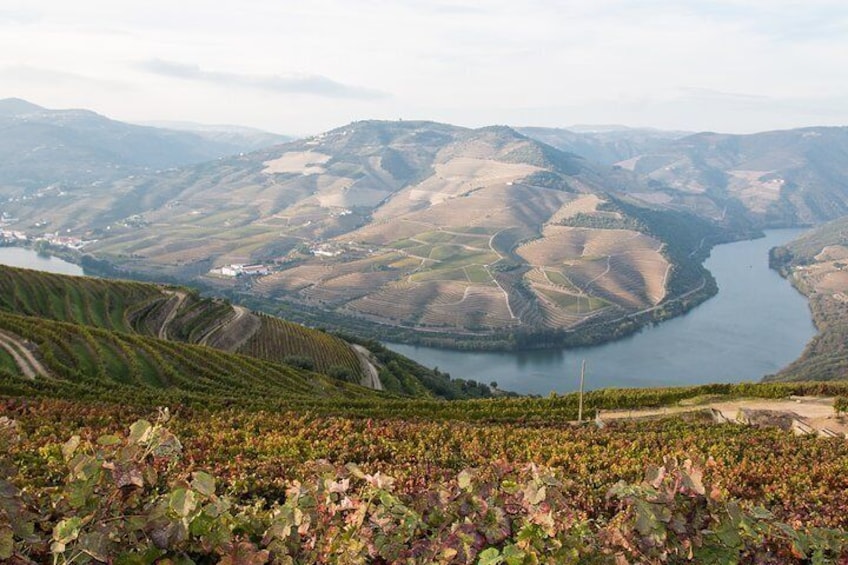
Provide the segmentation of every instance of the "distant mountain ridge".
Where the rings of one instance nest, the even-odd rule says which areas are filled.
[[[672,141],[691,134],[688,132],[668,131],[645,128],[630,128],[623,126],[574,126],[567,128],[523,127],[515,129],[527,136],[544,142],[561,150],[571,152],[598,163],[609,165],[663,148]]]
[[[763,227],[778,227],[813,224],[834,219],[848,213],[848,127],[813,127],[748,134],[666,132],[657,130],[608,127],[594,129],[588,126],[574,130],[550,128],[519,128],[527,135],[594,161],[616,166],[634,173],[642,182],[642,188],[633,191],[635,197],[649,203],[688,209],[717,222],[748,221]]]
[[[786,226],[819,223],[848,214],[848,127],[811,127],[744,135],[701,133],[675,140],[660,150],[644,154],[618,164],[646,179],[675,202],[688,201],[693,209],[700,212],[712,206],[722,208],[737,206],[758,223],[765,226]]]
[[[144,126],[193,133],[207,140],[220,144],[223,151],[229,147],[228,155],[243,152],[248,152],[292,141],[294,137],[270,132],[250,127],[232,125],[204,124],[182,121],[151,121],[138,124]]]
[[[225,139],[208,132],[204,134],[133,125],[112,120],[89,110],[50,110],[20,99],[11,98],[0,101],[0,195],[22,197],[52,186],[62,189],[89,186],[93,183],[110,182],[120,178],[167,168],[199,163],[236,153],[255,149],[260,142],[277,143],[279,138],[229,134]]]

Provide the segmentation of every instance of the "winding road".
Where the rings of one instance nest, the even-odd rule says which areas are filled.
[[[168,327],[176,316],[187,296],[186,292],[178,291],[170,291],[166,290],[165,293],[176,297],[176,302],[171,308],[161,326],[158,333],[158,337],[161,339],[168,339]],[[170,303],[173,299],[169,299]]]
[[[49,373],[43,365],[32,353],[27,347],[24,340],[12,334],[6,332],[0,331],[0,347],[10,354],[26,378],[33,380],[37,377],[42,377],[49,378]]]

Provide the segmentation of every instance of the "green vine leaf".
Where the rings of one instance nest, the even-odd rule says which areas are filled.
[[[12,529],[7,526],[2,526],[0,529],[0,559],[10,559],[14,552],[15,547],[13,533]]]
[[[178,488],[173,491],[169,498],[169,508],[181,518],[186,518],[196,509],[197,503],[197,497],[193,490],[182,488]]]
[[[130,444],[142,444],[149,441],[152,429],[151,423],[146,420],[138,420],[130,426],[130,433],[128,439]]]
[[[209,497],[214,496],[216,488],[215,483],[215,479],[207,473],[202,471],[193,473],[191,485],[192,489],[204,496]]]
[[[70,462],[80,444],[81,439],[79,435],[74,435],[66,442],[62,445],[61,450],[64,460],[66,463]]]

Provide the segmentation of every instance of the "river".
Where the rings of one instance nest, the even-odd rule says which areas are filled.
[[[471,378],[484,383],[496,381],[500,388],[526,394],[546,394],[552,391],[569,392],[578,388],[581,360],[587,360],[586,388],[623,387],[648,387],[759,380],[763,376],[777,371],[798,357],[815,332],[806,298],[768,266],[768,250],[798,237],[804,230],[799,229],[768,230],[765,237],[716,246],[705,264],[718,281],[719,293],[687,314],[644,329],[638,333],[618,341],[594,347],[556,350],[496,353],[463,352],[397,344],[387,344],[392,349],[421,363],[458,377]]]
[[[52,256],[40,255],[32,249],[17,247],[0,247],[0,264],[17,267],[43,271],[59,274],[80,276],[84,274],[82,268],[77,265]]]

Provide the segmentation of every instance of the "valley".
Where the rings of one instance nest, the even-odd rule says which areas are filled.
[[[714,245],[756,234],[761,227],[827,219],[839,205],[816,206],[839,192],[833,182],[837,158],[843,142],[840,128],[811,128],[742,136],[619,128],[577,129],[488,127],[473,129],[432,122],[362,121],[301,140],[204,162],[121,176],[104,176],[91,184],[37,191],[17,186],[2,207],[3,237],[59,249],[94,273],[192,285],[249,309],[273,313],[295,322],[399,343],[477,351],[575,348],[623,338],[653,323],[683,314],[716,293],[717,283],[702,263]],[[56,121],[85,133],[93,122],[120,131],[137,131],[89,112],[48,110],[18,101],[5,101],[4,119],[23,129]],[[226,343],[258,352],[263,346],[250,337],[264,323],[252,313],[232,321],[238,331],[224,331],[230,321],[222,320],[199,340],[203,344]],[[345,364],[360,379],[370,372],[350,359]],[[778,206],[791,215],[778,220]],[[226,334],[245,334],[234,342]],[[165,323],[158,337],[168,337]],[[161,136],[154,127],[144,133]]]
[[[809,554],[840,557],[846,553],[844,499],[844,417],[848,389],[844,382],[738,383],[620,389],[615,386],[678,384],[694,367],[727,368],[733,356],[718,346],[741,341],[733,319],[764,325],[751,312],[785,313],[785,297],[766,307],[753,299],[769,295],[735,256],[727,262],[730,280],[749,292],[719,314],[714,334],[696,339],[708,345],[706,362],[682,357],[695,347],[670,341],[638,346],[620,360],[623,368],[635,369],[639,351],[666,364],[677,376],[666,382],[642,376],[614,383],[593,379],[586,393],[514,397],[511,382],[463,379],[423,366],[367,338],[312,329],[263,313],[254,304],[324,320],[326,315],[445,339],[470,338],[463,346],[503,339],[523,348],[558,345],[567,334],[578,343],[607,340],[690,308],[717,290],[709,268],[729,246],[751,247],[764,275],[766,250],[792,236],[713,246],[741,234],[681,210],[646,208],[624,194],[589,190],[595,172],[550,178],[523,164],[491,162],[466,155],[437,170],[450,178],[421,180],[385,193],[370,212],[352,207],[327,215],[323,205],[353,204],[331,188],[326,200],[296,204],[285,225],[292,240],[268,257],[261,223],[221,231],[218,216],[203,227],[227,259],[193,258],[207,243],[159,206],[156,224],[143,214],[88,235],[82,250],[60,252],[112,277],[127,275],[197,281],[208,291],[240,299],[240,305],[182,285],[67,276],[0,266],[0,482],[14,517],[7,525],[0,514],[0,557],[39,562],[76,552],[102,562],[112,555],[190,555],[196,559],[249,555],[257,564],[280,558],[333,561],[342,551],[361,560],[419,558],[410,551],[431,550],[444,563],[480,562],[505,555],[579,563],[580,556],[640,556],[630,541],[650,539],[637,520],[646,507],[676,517],[674,528],[657,519],[655,531],[665,536],[657,552],[687,544],[689,530],[702,537],[691,555],[737,559],[765,548],[784,563],[803,563]],[[309,151],[269,160],[256,175],[291,175],[295,184],[339,164]],[[818,293],[836,295],[842,249],[825,230],[830,247],[812,252],[819,266],[805,270]],[[804,238],[790,244],[783,266],[803,257]],[[727,423],[713,411],[741,409],[741,423]],[[645,331],[679,331],[687,315]],[[69,267],[26,251],[35,266]],[[720,299],[736,294],[717,269]],[[761,330],[763,341],[792,356],[791,349]],[[137,191],[153,202],[167,202],[166,193]],[[478,131],[461,151],[480,150]],[[525,358],[519,372],[525,382],[534,378]],[[774,289],[795,291],[779,278]],[[535,148],[517,137],[520,152]],[[792,417],[795,434],[780,428]],[[796,326],[774,319],[769,328]],[[204,203],[199,189],[191,205]]]
[[[844,2],[469,2],[140,2],[132,3],[34,1],[0,6],[0,518],[0,565],[848,565],[848,74],[848,11]]]
[[[43,194],[37,201],[15,200],[6,203],[9,232],[31,234],[35,226],[76,237],[84,253],[110,263],[115,273],[148,279],[191,283],[310,324],[434,345],[510,349],[591,343],[630,333],[645,323],[682,313],[716,292],[709,275],[700,265],[711,245],[740,235],[675,209],[652,210],[632,199],[622,187],[640,185],[636,177],[558,150],[503,126],[471,129],[430,122],[371,122],[357,122],[301,141],[201,164],[95,184],[82,191]],[[266,274],[238,279],[220,274],[250,263]]]

